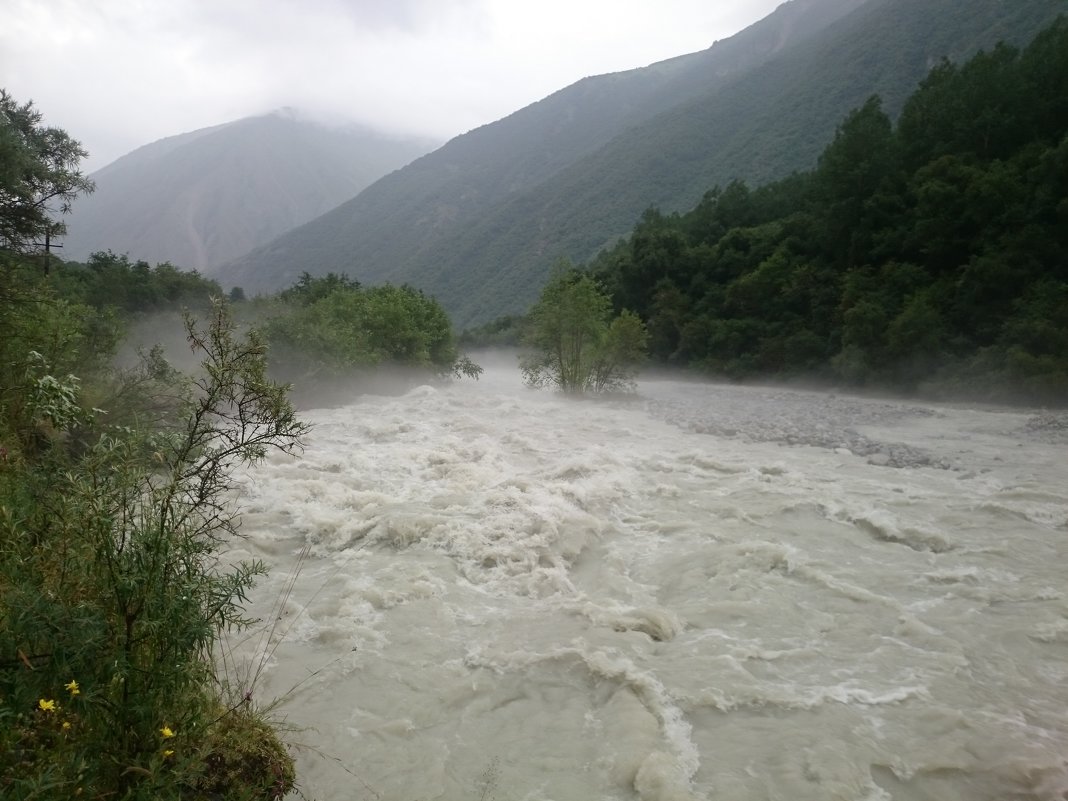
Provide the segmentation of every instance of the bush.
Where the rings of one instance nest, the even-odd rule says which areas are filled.
[[[459,355],[449,319],[438,302],[412,287],[385,285],[366,289],[344,276],[332,274],[317,279],[305,273],[297,284],[281,293],[272,308],[266,330],[278,357],[274,368],[299,380],[301,384],[345,377],[354,370],[385,365],[414,368],[440,375],[464,375],[477,378],[482,369]]]
[[[564,264],[556,269],[529,315],[529,329],[524,343],[531,349],[520,361],[525,382],[534,387],[555,386],[568,394],[595,393],[624,390],[632,387],[634,375],[645,354],[648,336],[644,325],[635,314],[626,311],[610,321],[610,301],[590,276],[583,274]]]
[[[78,378],[57,376],[43,355],[30,356],[22,376],[6,374],[1,431],[13,447],[0,458],[0,796],[25,798],[116,797],[127,798],[278,798],[292,783],[292,763],[270,728],[244,708],[221,710],[212,652],[222,631],[246,625],[241,605],[263,565],[255,562],[228,568],[218,563],[218,552],[237,525],[228,497],[235,467],[257,463],[272,448],[294,450],[304,432],[282,388],[265,378],[265,344],[254,331],[239,339],[225,306],[217,302],[205,327],[187,317],[189,344],[203,356],[203,371],[184,381],[154,362],[136,377],[142,394],[152,388],[169,396],[170,410],[156,427],[105,424],[106,414],[86,407]],[[206,769],[243,777],[219,795],[217,782],[205,790],[204,756],[222,754]],[[230,741],[237,729],[246,730],[265,759],[239,756]]]

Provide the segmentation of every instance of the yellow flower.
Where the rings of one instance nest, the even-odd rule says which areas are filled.
[[[78,684],[76,680],[72,680],[67,684],[66,683],[65,688],[70,692],[71,696],[76,696],[80,694],[80,689]]]
[[[68,721],[64,721],[61,728],[65,731],[67,731],[71,729],[71,723]]]
[[[175,736],[175,733],[167,726],[163,726],[160,730],[161,737],[165,739],[170,738]]]
[[[51,699],[45,699],[43,698],[39,700],[39,709],[46,712],[56,712],[56,702]]]
[[[162,751],[163,758],[167,758],[171,757],[174,753],[175,752],[171,749],[166,749]]]

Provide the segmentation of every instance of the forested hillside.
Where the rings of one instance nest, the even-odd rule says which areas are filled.
[[[501,120],[456,138],[440,149],[374,184],[348,203],[226,267],[227,279],[254,291],[273,291],[293,281],[305,268],[315,274],[342,270],[369,280],[410,281],[453,301],[435,280],[436,260],[444,244],[459,236],[464,239],[501,204],[521,196],[597,150],[624,131],[649,121],[657,115],[724,85],[817,34],[831,22],[862,4],[866,0],[793,0],[756,25],[702,52],[678,57],[645,68],[587,78]],[[619,233],[634,221],[633,215],[619,225]]]
[[[737,178],[760,183],[812,166],[842,116],[877,91],[892,117],[929,68],[945,57],[959,60],[1002,39],[1022,45],[1053,19],[1061,6],[1056,0],[970,0],[870,0],[859,7],[793,2],[778,11],[800,21],[820,12],[822,25],[810,24],[807,36],[771,51],[766,59],[723,76],[646,120],[638,120],[564,168],[545,174],[540,183],[512,185],[489,161],[452,159],[468,142],[492,154],[495,136],[506,121],[489,126],[470,140],[461,139],[366,190],[354,201],[274,242],[235,265],[235,283],[268,288],[297,266],[315,273],[342,269],[365,280],[409,281],[439,298],[459,324],[466,325],[525,309],[536,296],[552,262],[561,256],[584,261],[627,231],[650,203],[668,211],[690,208],[710,186]],[[479,175],[482,186],[497,187],[487,202],[472,204],[469,184],[442,178],[447,163],[457,176]],[[753,36],[777,18],[775,14],[737,37]],[[724,41],[706,53],[710,59],[735,39]],[[535,119],[536,105],[518,121]],[[560,94],[560,100],[581,89],[581,84]]]
[[[82,262],[95,252],[105,250],[212,274],[218,266],[342,203],[382,176],[401,167],[430,150],[434,142],[394,139],[359,127],[331,127],[304,119],[294,112],[285,110],[167,138],[143,147],[92,174],[97,191],[81,199],[68,219],[64,255]]]
[[[681,215],[649,210],[627,240],[597,257],[591,267],[613,293],[616,305],[636,311],[648,324],[655,359],[735,376],[822,375],[853,384],[885,385],[1061,403],[1068,399],[1068,20],[1061,18],[1023,51],[1002,44],[958,66],[946,61],[934,68],[904,106],[894,126],[881,99],[875,96],[847,116],[811,171],[753,190],[740,181],[709,192],[692,211]]]

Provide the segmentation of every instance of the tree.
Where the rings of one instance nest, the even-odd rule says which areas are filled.
[[[280,359],[271,363],[305,386],[313,378],[341,378],[355,368],[366,368],[385,364],[417,368],[441,375],[476,377],[482,370],[467,358],[459,355],[448,316],[437,301],[412,287],[387,285],[365,288],[343,275],[330,274],[324,277],[313,277],[304,272],[297,284],[279,294],[273,316],[266,325],[266,332]]]
[[[872,96],[863,106],[851,112],[839,127],[834,138],[821,155],[815,175],[816,190],[822,201],[824,213],[823,227],[827,248],[842,260],[841,265],[846,268],[857,266],[870,248],[871,229],[876,223],[873,212],[878,206],[873,199],[890,184],[898,163],[892,123],[882,108],[880,97]]]
[[[331,272],[324,276],[313,276],[305,270],[294,285],[280,292],[279,296],[282,300],[308,306],[339,291],[360,290],[360,283],[346,274],[339,274]]]
[[[19,104],[4,90],[0,88],[0,246],[20,252],[32,251],[43,245],[45,238],[65,233],[65,225],[53,216],[68,213],[72,202],[78,194],[93,192],[94,183],[84,176],[77,165],[88,153],[62,129],[41,126],[42,114],[34,108],[32,101]]]
[[[526,383],[536,387],[552,385],[569,394],[598,393],[629,388],[636,369],[645,356],[648,336],[644,325],[636,314],[626,311],[610,321],[610,300],[589,275],[580,273],[564,261],[555,268],[539,300],[530,312],[530,329],[525,341],[532,351],[522,358],[521,367]]]

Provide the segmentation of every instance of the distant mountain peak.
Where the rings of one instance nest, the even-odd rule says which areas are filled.
[[[92,174],[98,188],[94,194],[80,198],[68,220],[64,256],[81,261],[97,250],[110,250],[154,263],[165,261],[212,275],[218,266],[327,211],[350,198],[377,179],[431,150],[437,143],[388,136],[347,121],[332,125],[289,105],[266,113],[169,137],[145,145]]]

